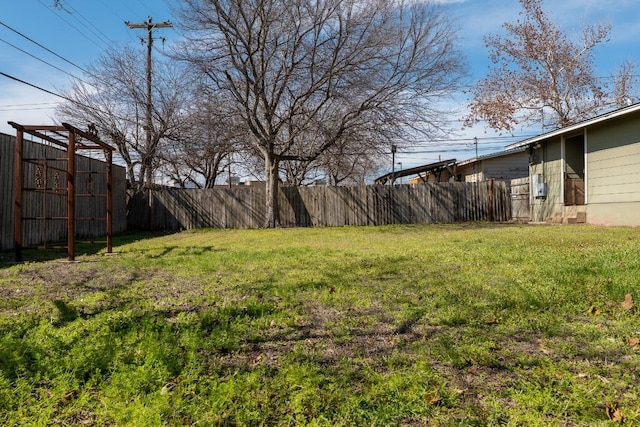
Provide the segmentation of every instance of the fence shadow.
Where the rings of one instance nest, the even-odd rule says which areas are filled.
[[[480,183],[426,183],[417,185],[333,187],[284,187],[279,190],[279,215],[282,227],[368,225],[408,224],[425,223],[452,223],[464,221],[509,221],[511,201],[507,184],[502,181],[488,181]],[[150,222],[153,230],[176,230],[211,227],[218,228],[261,228],[264,223],[264,190],[260,188],[241,187],[237,188],[191,189],[171,188],[151,191],[151,204],[147,193],[131,198],[128,222],[130,229],[148,230]]]

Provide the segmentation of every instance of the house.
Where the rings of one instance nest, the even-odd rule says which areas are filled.
[[[494,153],[460,162],[457,165],[457,181],[470,182],[478,182],[493,179],[509,181],[513,179],[523,178],[529,176],[529,154],[526,147],[518,147],[510,150]]]
[[[531,215],[532,221],[584,222],[599,224],[640,226],[640,104],[635,104],[507,146],[507,150],[525,148],[530,155],[529,163]]]
[[[529,169],[529,155],[525,146],[514,149],[486,155],[459,162],[454,159],[401,171],[405,174],[419,174],[410,180],[410,184],[418,184],[424,182],[447,182],[451,181],[472,182],[478,182],[493,179],[509,181],[513,179],[528,177]]]

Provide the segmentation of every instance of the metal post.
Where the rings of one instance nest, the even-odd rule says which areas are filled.
[[[14,239],[15,259],[16,262],[23,262],[22,253],[23,240],[22,221],[22,211],[23,169],[23,131],[18,128],[16,135],[15,175],[15,208],[14,212],[15,218],[15,235]]]
[[[107,172],[107,193],[106,197],[107,209],[106,217],[107,225],[107,253],[112,253],[112,242],[113,228],[112,215],[113,199],[112,195],[113,187],[112,160],[112,152],[109,150],[105,150],[105,157]]]
[[[67,218],[68,240],[68,246],[67,250],[68,254],[68,261],[75,261],[75,154],[76,148],[75,133],[69,131],[67,153]]]

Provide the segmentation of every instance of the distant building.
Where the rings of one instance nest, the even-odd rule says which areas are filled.
[[[529,154],[526,147],[519,147],[510,150],[494,153],[460,162],[457,165],[457,172],[456,181],[471,182],[478,182],[493,179],[509,181],[512,179],[527,177],[529,174]]]

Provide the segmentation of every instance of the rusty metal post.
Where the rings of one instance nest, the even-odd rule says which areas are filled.
[[[15,202],[14,219],[15,235],[14,239],[15,259],[16,262],[22,262],[23,233],[22,226],[22,211],[23,169],[23,131],[17,128],[16,139],[15,164]]]
[[[67,151],[67,213],[68,251],[68,261],[75,261],[75,156],[76,148],[75,133],[69,131]]]
[[[112,236],[113,232],[112,213],[113,204],[112,191],[113,180],[112,169],[112,152],[109,150],[105,150],[105,157],[107,172],[107,193],[106,197],[107,209],[106,217],[107,225],[107,253],[112,253]]]

